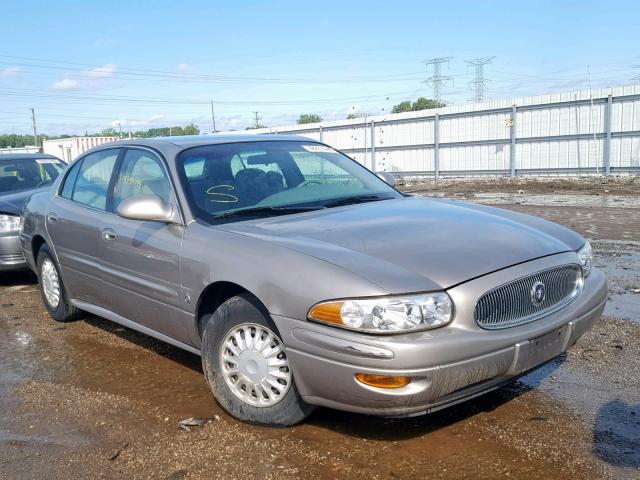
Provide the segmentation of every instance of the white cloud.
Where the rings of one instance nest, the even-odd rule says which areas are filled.
[[[115,120],[111,122],[111,127],[116,127],[119,125],[125,128],[147,128],[158,127],[162,126],[164,120],[166,120],[166,115],[161,114],[153,115],[146,119],[130,119],[124,118]],[[182,123],[180,120],[175,123],[177,125]]]
[[[86,70],[82,72],[82,75],[93,78],[107,78],[113,76],[117,69],[117,64],[106,64],[101,67],[97,67],[90,70]]]
[[[182,71],[188,70],[190,67],[190,65],[186,63],[180,63],[177,68]]]
[[[68,91],[79,90],[81,89],[80,85],[78,81],[73,79],[66,78],[54,83],[51,87],[53,90],[64,91]]]
[[[7,67],[1,70],[0,71],[0,77],[14,77],[20,74],[20,68],[18,67]]]

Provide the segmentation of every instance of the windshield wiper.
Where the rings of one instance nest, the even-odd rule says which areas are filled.
[[[392,199],[395,197],[389,196],[378,195],[372,194],[363,194],[339,199],[323,204],[325,208],[328,208],[370,202]]]
[[[281,215],[318,210],[326,208],[323,206],[305,206],[273,207],[263,206],[265,207],[253,207],[221,213],[215,216],[216,219],[240,216],[257,216],[266,214],[267,215]]]

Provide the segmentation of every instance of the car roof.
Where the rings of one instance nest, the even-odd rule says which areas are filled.
[[[295,135],[267,134],[210,134],[206,135],[178,136],[124,139],[112,142],[105,143],[92,148],[81,154],[78,158],[91,154],[95,152],[107,149],[123,147],[146,147],[156,150],[164,155],[167,159],[188,148],[218,144],[248,142],[281,141],[288,141],[309,142],[318,143],[318,141],[307,137]]]
[[[34,159],[54,159],[59,161],[63,161],[59,159],[59,158],[49,154],[39,153],[8,153],[6,154],[0,153],[0,160],[18,160],[25,159],[23,160]]]
[[[125,139],[100,145],[94,149],[108,148],[112,148],[116,146],[144,146],[161,149],[162,151],[163,147],[172,146],[182,149],[215,144],[246,142],[275,141],[308,141],[313,142],[316,141],[302,136],[292,135],[268,134],[212,134],[210,135],[176,136],[166,137],[140,138]]]

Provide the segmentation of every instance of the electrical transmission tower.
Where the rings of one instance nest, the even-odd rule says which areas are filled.
[[[475,79],[468,84],[474,91],[473,101],[478,102],[482,102],[484,99],[484,92],[486,88],[487,81],[488,81],[484,75],[484,66],[491,63],[495,57],[490,57],[478,58],[466,61],[467,64],[475,67]]]
[[[430,59],[424,61],[425,67],[433,66],[433,71],[432,76],[423,81],[422,84],[430,85],[433,89],[433,100],[440,102],[443,88],[448,81],[453,80],[451,76],[442,75],[441,70],[441,65],[449,62],[452,57],[439,57]]]

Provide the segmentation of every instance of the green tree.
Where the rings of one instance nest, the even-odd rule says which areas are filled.
[[[416,101],[412,103],[411,110],[414,111],[424,110],[427,109],[440,108],[445,106],[445,104],[432,99],[428,99],[424,97],[419,97]]]
[[[352,112],[347,115],[346,119],[354,119],[366,117],[371,115],[370,114],[365,112]]]
[[[318,123],[322,121],[322,117],[320,115],[314,114],[301,114],[298,120],[297,119],[297,124],[299,124]]]
[[[198,135],[200,134],[200,130],[198,126],[192,123],[190,123],[182,129],[183,135]]]
[[[444,107],[445,104],[432,99],[428,99],[424,97],[419,97],[415,102],[408,101],[404,101],[394,106],[391,113],[401,113],[411,111],[417,111],[436,108]]]
[[[115,128],[106,128],[108,129],[104,129],[100,132],[99,136],[109,137],[110,136],[118,136],[118,133]]]
[[[394,106],[392,110],[392,113],[400,113],[407,112],[412,110],[412,105],[410,101],[404,101]]]

